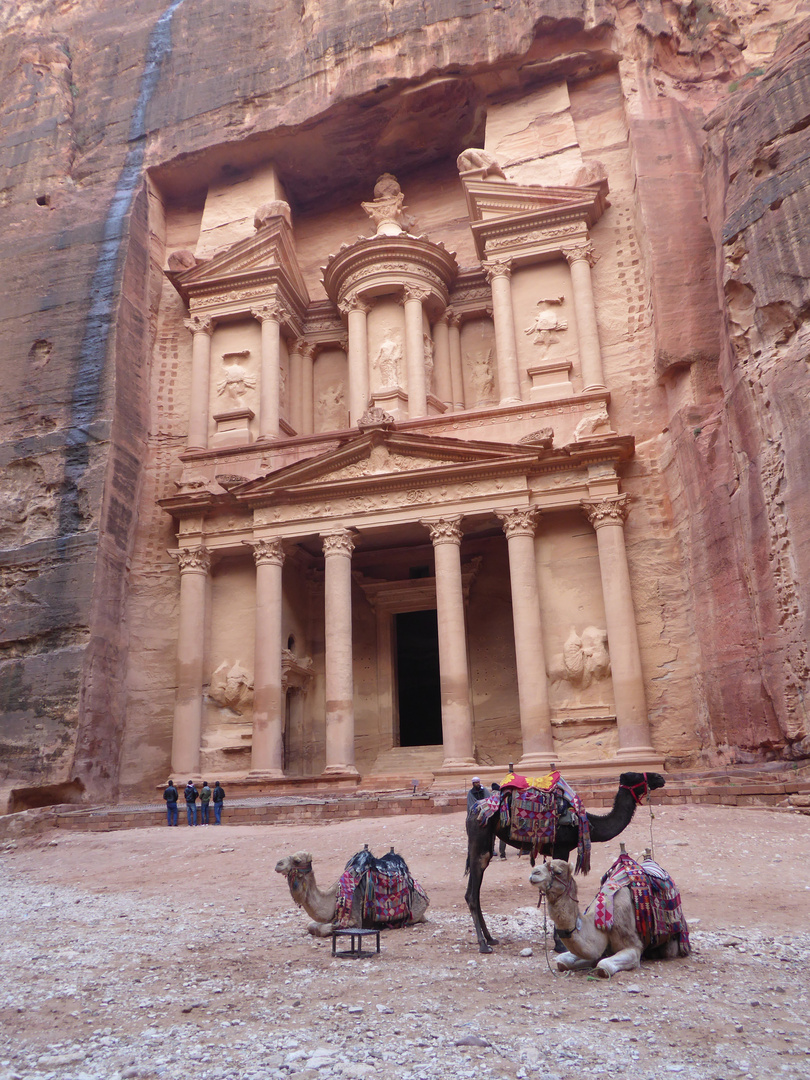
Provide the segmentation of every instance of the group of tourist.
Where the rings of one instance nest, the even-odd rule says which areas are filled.
[[[214,789],[210,788],[206,780],[202,780],[202,786],[200,790],[190,779],[182,792],[186,804],[188,824],[192,826],[201,825],[205,826],[210,824],[210,806],[213,801],[214,809],[214,824],[220,825],[225,792],[219,781],[215,782]],[[178,826],[178,810],[179,792],[172,779],[162,794],[166,804],[168,826]],[[200,802],[198,818],[197,798]]]

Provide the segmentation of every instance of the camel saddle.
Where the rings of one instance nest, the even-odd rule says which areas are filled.
[[[334,925],[339,928],[346,928],[351,920],[355,894],[359,889],[362,900],[361,916],[363,928],[374,927],[396,928],[406,925],[411,919],[414,895],[418,894],[427,900],[427,895],[421,885],[413,879],[403,858],[391,852],[378,859],[369,850],[365,849],[353,856],[347,863],[339,882]]]
[[[623,852],[601,879],[600,890],[593,902],[596,928],[609,932],[613,925],[613,898],[620,889],[627,887],[631,894],[638,933],[647,949],[652,949],[672,937],[677,938],[680,956],[688,956],[691,950],[687,923],[683,914],[679,892],[670,876],[654,860],[646,860],[640,864]]]

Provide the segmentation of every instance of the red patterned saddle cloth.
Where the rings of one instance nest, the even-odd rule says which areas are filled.
[[[602,878],[599,891],[593,903],[595,924],[598,929],[609,931],[613,926],[613,903],[616,892],[625,887],[630,889],[634,907],[637,930],[646,948],[653,948],[673,936],[678,939],[679,955],[689,955],[691,949],[687,924],[683,914],[680,895],[672,879],[658,864],[649,859],[640,864],[626,854],[622,854]]]

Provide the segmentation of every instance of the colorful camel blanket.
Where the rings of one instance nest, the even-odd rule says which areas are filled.
[[[334,926],[345,929],[350,923],[353,903],[356,891],[360,890],[362,900],[361,911],[362,926],[371,925],[388,928],[405,926],[411,919],[414,894],[420,895],[427,901],[427,895],[421,885],[413,879],[404,860],[392,852],[378,860],[366,850],[357,854],[350,859],[339,881]]]
[[[510,773],[505,779],[501,789],[477,804],[474,811],[480,824],[484,825],[497,811],[500,815],[500,828],[509,830],[509,838],[514,842],[530,845],[534,858],[543,846],[553,847],[558,821],[570,808],[577,822],[578,834],[576,872],[587,874],[590,869],[591,842],[587,815],[579,797],[557,771],[541,778],[526,778]]]
[[[613,928],[613,903],[615,894],[624,887],[629,888],[633,902],[638,933],[645,945],[645,949],[651,949],[673,936],[677,938],[681,957],[689,954],[691,950],[687,924],[682,911],[680,895],[672,879],[658,864],[651,860],[639,864],[626,854],[622,854],[602,878],[599,891],[593,903],[594,907],[595,927],[608,932]]]

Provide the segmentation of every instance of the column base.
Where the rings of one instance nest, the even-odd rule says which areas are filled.
[[[499,407],[504,407],[514,405],[518,405],[523,403],[521,398],[513,396],[511,397],[504,398],[499,401]]]
[[[616,749],[615,759],[618,763],[636,766],[636,771],[664,771],[664,756],[656,751],[650,746],[636,746]]]
[[[607,391],[607,386],[603,383],[599,383],[595,384],[590,384],[584,387],[582,393],[598,392],[603,392]]]
[[[327,777],[343,778],[358,777],[360,774],[354,765],[328,765],[324,769],[320,776]]]
[[[516,772],[523,775],[541,776],[555,770],[558,766],[555,762],[553,749],[546,751],[528,753],[523,755],[515,767]]]

